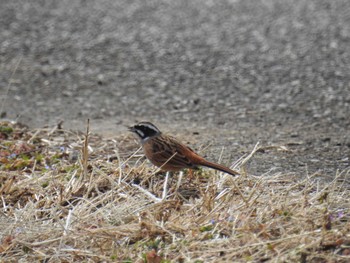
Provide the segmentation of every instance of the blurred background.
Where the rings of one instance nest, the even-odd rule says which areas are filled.
[[[291,171],[322,170],[332,173],[337,170],[349,167],[350,145],[350,2],[346,0],[232,0],[221,1],[201,0],[100,1],[86,0],[37,1],[1,0],[0,5],[0,104],[2,118],[15,119],[34,128],[57,124],[62,119],[66,129],[84,129],[86,119],[90,118],[93,132],[111,136],[126,132],[125,126],[143,120],[152,121],[165,131],[185,137],[191,143],[216,145],[211,150],[216,157],[224,146],[229,152],[225,158],[235,159],[251,149],[259,141],[264,145],[287,145],[291,150],[277,156],[261,157],[263,161],[257,169],[268,170],[272,164]]]

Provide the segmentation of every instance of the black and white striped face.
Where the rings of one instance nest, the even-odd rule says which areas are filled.
[[[133,132],[139,136],[141,140],[144,140],[151,137],[161,134],[160,130],[154,125],[152,123],[148,122],[141,122],[129,128],[129,130]]]

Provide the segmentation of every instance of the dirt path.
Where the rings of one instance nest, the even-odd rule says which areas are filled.
[[[63,119],[65,128],[82,129],[87,118],[91,119],[94,131],[111,137],[126,132],[124,125],[130,125],[139,120],[151,120],[165,130],[174,134],[198,149],[204,145],[210,145],[203,153],[216,161],[224,146],[223,163],[233,161],[251,150],[258,141],[265,149],[258,153],[250,167],[252,173],[261,174],[270,170],[303,174],[317,172],[332,178],[337,170],[349,169],[350,149],[350,44],[350,4],[347,0],[235,1],[151,1],[62,1],[0,1],[0,93],[4,115],[35,127],[54,124]],[[6,89],[19,60],[19,65],[13,76],[8,93]]]

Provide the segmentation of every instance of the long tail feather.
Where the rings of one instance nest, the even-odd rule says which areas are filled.
[[[206,160],[202,160],[200,163],[201,166],[203,166],[207,167],[227,173],[233,176],[240,175],[239,171],[233,170],[227,167],[216,163],[210,162]]]

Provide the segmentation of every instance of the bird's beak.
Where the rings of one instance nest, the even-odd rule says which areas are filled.
[[[132,127],[128,127],[128,130],[132,132],[135,132],[135,130],[134,126],[130,126]]]

